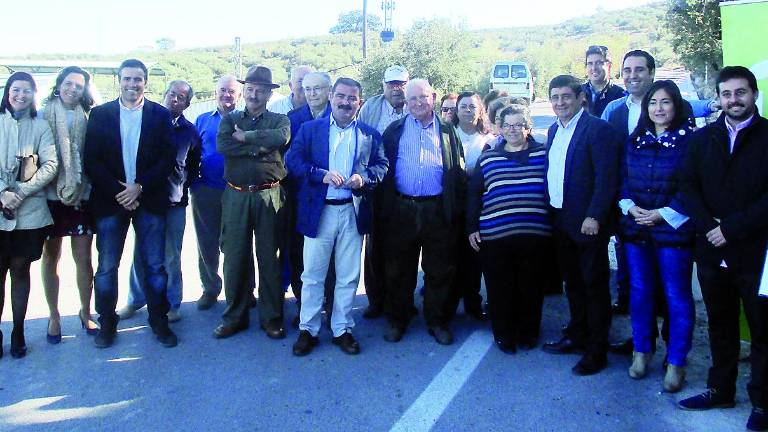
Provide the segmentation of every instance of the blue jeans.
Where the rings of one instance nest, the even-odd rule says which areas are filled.
[[[111,216],[96,219],[96,245],[98,253],[98,266],[94,279],[95,305],[102,328],[115,331],[118,320],[116,310],[118,287],[118,269],[129,225],[133,223],[134,230],[140,258],[146,267],[145,284],[144,283],[150,326],[155,329],[167,326],[167,314],[169,310],[169,304],[166,298],[167,275],[164,266],[165,238],[165,215],[159,215],[148,212],[140,208],[131,212],[123,211]]]
[[[652,352],[653,328],[656,324],[654,309],[654,293],[657,281],[661,281],[667,303],[670,334],[667,350],[669,363],[676,366],[685,366],[687,354],[691,349],[694,320],[694,305],[692,293],[692,279],[693,253],[691,248],[663,247],[626,242],[624,246],[628,265],[630,280],[630,309],[635,351],[645,353]]]
[[[169,208],[166,217],[165,242],[165,258],[164,263],[167,274],[167,299],[171,309],[179,309],[183,294],[183,285],[181,269],[181,252],[185,227],[186,206],[177,206]],[[127,304],[138,309],[146,305],[146,298],[144,294],[145,267],[141,263],[139,243],[135,242],[134,257],[129,279],[129,290]]]

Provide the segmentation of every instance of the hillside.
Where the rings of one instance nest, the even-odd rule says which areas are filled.
[[[486,91],[489,67],[494,61],[502,59],[528,61],[536,79],[537,91],[541,95],[547,81],[556,74],[569,73],[583,77],[583,52],[588,45],[596,44],[607,45],[616,59],[629,49],[638,48],[648,49],[662,66],[676,61],[663,28],[665,3],[655,4],[617,11],[601,11],[591,16],[570,20],[554,26],[536,26],[467,31],[444,21],[433,21],[414,24],[414,28],[401,32],[390,47],[382,47],[378,38],[369,38],[369,59],[362,63],[360,35],[351,33],[247,44],[242,47],[244,69],[253,64],[264,64],[272,68],[275,81],[286,84],[290,67],[299,64],[310,64],[321,70],[341,69],[335,75],[342,74],[363,79],[367,97],[380,91],[380,69],[387,61],[400,59],[411,69],[432,79],[433,68],[419,68],[415,46],[427,43],[425,30],[441,28],[457,41],[446,41],[447,52],[440,53],[451,68],[462,68],[461,73],[442,80],[434,77],[440,91],[472,89]],[[172,51],[139,51],[108,57],[66,55],[67,59],[75,57],[96,60],[119,60],[129,56],[152,62],[167,72],[166,79],[155,79],[149,82],[149,92],[160,93],[168,80],[180,78],[189,80],[201,98],[210,98],[216,76],[234,71],[234,54],[231,46],[222,46]],[[105,96],[117,91],[115,78],[100,76],[95,79]],[[54,59],[63,57],[52,55],[34,55],[38,59]]]

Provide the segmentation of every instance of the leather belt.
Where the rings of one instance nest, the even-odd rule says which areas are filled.
[[[227,185],[233,189],[240,192],[256,192],[264,190],[271,189],[278,186],[281,183],[278,181],[271,183],[267,183],[256,185],[237,185],[227,182]]]
[[[412,196],[403,194],[399,192],[396,192],[396,194],[399,198],[415,202],[420,202],[431,201],[439,199],[442,195],[422,196]]]
[[[349,204],[353,202],[353,198],[347,198],[345,199],[326,199],[324,200],[325,204],[330,205],[344,205]]]

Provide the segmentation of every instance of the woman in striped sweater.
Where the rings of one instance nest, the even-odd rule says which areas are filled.
[[[501,350],[507,353],[515,353],[517,348],[530,349],[536,346],[539,334],[543,296],[539,283],[546,248],[551,236],[551,223],[546,197],[545,148],[530,137],[532,122],[529,109],[521,105],[511,105],[500,112],[502,140],[481,154],[470,180],[468,196],[467,229],[471,246],[480,253],[489,302],[494,339]]]

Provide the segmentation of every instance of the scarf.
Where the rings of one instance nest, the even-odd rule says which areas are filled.
[[[45,118],[51,127],[60,161],[55,188],[56,194],[63,204],[70,206],[78,206],[81,200],[88,181],[82,172],[82,161],[84,142],[87,124],[87,115],[81,105],[76,105],[72,127],[68,127],[67,122],[66,109],[58,97],[49,101],[45,110]]]
[[[638,149],[644,146],[655,145],[659,144],[666,148],[672,148],[676,147],[678,141],[683,140],[685,136],[693,133],[695,129],[695,125],[691,119],[689,119],[675,130],[667,130],[657,137],[651,130],[647,130],[636,138],[636,145]]]

